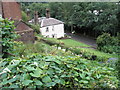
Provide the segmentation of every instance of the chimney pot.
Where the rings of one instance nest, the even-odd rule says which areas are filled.
[[[48,9],[46,9],[46,18],[50,18],[50,10]]]

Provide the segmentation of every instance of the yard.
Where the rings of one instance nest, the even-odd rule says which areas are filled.
[[[72,39],[62,39],[64,40],[60,40],[66,45],[64,46],[73,47],[90,47],[90,46],[85,44],[81,42],[76,41]]]

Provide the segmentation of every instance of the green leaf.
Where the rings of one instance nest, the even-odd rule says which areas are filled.
[[[60,83],[60,79],[55,79],[54,82],[56,83]]]
[[[85,83],[85,84],[89,82],[85,80],[81,80],[80,83]]]
[[[16,77],[8,80],[3,81],[2,84],[3,85],[8,84],[6,83],[11,83],[15,81],[16,81],[17,77],[16,75]]]
[[[30,66],[26,66],[28,67],[24,67],[29,71],[31,71],[35,70],[35,68]]]
[[[39,85],[42,86],[43,85],[41,81],[37,80],[33,81],[35,82],[35,85]]]
[[[64,79],[60,79],[60,83],[63,85],[65,85],[65,80]]]
[[[42,70],[38,68],[38,69],[35,70],[34,73],[30,73],[31,76],[36,77],[40,77],[43,72]]]
[[[53,69],[49,69],[48,68],[47,73],[50,75],[54,74],[54,70]]]
[[[51,82],[52,81],[50,77],[48,76],[46,76],[42,78],[42,81],[45,83]]]
[[[24,74],[23,76],[24,80],[30,79],[30,75],[28,74]]]
[[[67,75],[66,74],[62,74],[61,77],[67,77]]]
[[[48,87],[55,86],[56,83],[54,82],[49,82],[51,83],[46,83],[45,87],[46,86]]]
[[[15,84],[11,85],[10,84],[9,88],[19,88],[19,86],[17,85],[13,85]]]
[[[25,80],[21,83],[26,86],[33,82],[32,80]]]

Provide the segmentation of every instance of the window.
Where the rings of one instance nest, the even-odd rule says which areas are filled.
[[[49,28],[47,26],[46,31],[47,32],[49,32]]]

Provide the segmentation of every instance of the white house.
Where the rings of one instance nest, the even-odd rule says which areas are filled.
[[[64,37],[64,23],[61,21],[54,18],[45,18],[47,17],[43,18],[39,21],[41,21],[41,23],[40,27],[41,25],[40,30],[41,34],[46,37],[55,38],[59,38]]]
[[[40,24],[40,31],[43,36],[53,38],[59,38],[64,37],[64,22],[61,21],[54,18],[52,18],[51,19],[50,14],[48,9],[46,9],[47,13],[46,12],[46,17],[43,17],[39,18],[36,20],[36,17],[39,17],[37,16],[35,16],[35,19],[31,20],[32,21],[28,21],[31,23],[35,21],[35,20]]]

